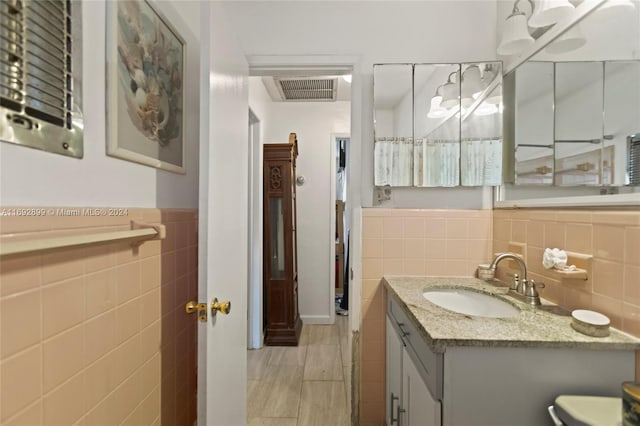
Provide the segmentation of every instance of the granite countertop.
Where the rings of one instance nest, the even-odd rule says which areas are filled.
[[[507,295],[508,287],[474,278],[454,277],[384,276],[383,282],[389,293],[399,301],[401,306],[422,333],[428,345],[434,352],[443,352],[450,346],[511,347],[564,348],[614,350],[631,350],[640,349],[640,340],[611,327],[609,337],[591,337],[575,331],[570,324],[572,320],[569,312],[544,300],[542,306],[534,307]],[[489,318],[465,315],[444,309],[428,301],[423,297],[423,293],[427,288],[465,288],[484,293],[495,295],[508,301],[522,311],[514,318]]]

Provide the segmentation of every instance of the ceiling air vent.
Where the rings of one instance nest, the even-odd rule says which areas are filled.
[[[299,77],[293,78],[287,78],[275,77],[274,79],[279,92],[284,101],[335,101],[337,90],[337,77],[323,78],[313,77],[303,78]]]
[[[83,157],[81,98],[81,29],[80,25],[81,13],[79,1],[63,0],[3,0],[0,5],[0,140],[75,157]]]

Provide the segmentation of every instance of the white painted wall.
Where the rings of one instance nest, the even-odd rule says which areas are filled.
[[[265,124],[269,123],[269,115],[273,102],[270,96],[261,80],[261,77],[249,77],[249,98],[250,108],[262,124],[261,127],[264,129]],[[286,139],[288,140],[288,134]],[[263,130],[262,134],[264,134]]]
[[[408,137],[413,137],[413,94],[410,90],[395,107],[394,110],[394,133],[389,136]]]
[[[335,208],[332,197],[331,165],[335,163],[332,134],[348,134],[350,130],[350,102],[269,102],[264,98],[265,90],[260,77],[251,77],[249,85],[249,99],[250,107],[253,111],[260,110],[267,119],[261,120],[264,143],[285,143],[290,132],[297,133],[299,152],[296,174],[305,176],[305,184],[297,187],[298,264],[299,306],[301,317],[305,323],[325,323],[330,321],[332,302],[331,291],[335,275],[335,260],[331,259],[332,225],[332,212]]]
[[[394,130],[394,114],[393,110],[387,109],[375,109],[375,125],[376,137],[382,137],[391,136],[397,134]]]
[[[250,179],[250,256],[248,298],[248,347],[254,349],[262,348],[264,339],[263,330],[263,235],[263,153],[264,127],[268,120],[269,106],[272,102],[270,97],[263,84],[256,84],[256,80],[249,78],[249,108],[258,122],[250,126],[250,145],[249,149],[251,160],[249,167]]]
[[[249,57],[249,65],[256,64],[256,57],[265,56],[318,56],[318,63],[328,56],[356,56],[360,58],[354,70],[352,89],[354,93],[352,108],[351,152],[361,155],[351,163],[361,169],[352,173],[360,174],[361,186],[355,179],[359,200],[353,200],[364,206],[373,205],[373,63],[461,62],[495,60],[496,3],[492,1],[361,1],[337,2],[310,1],[300,2],[262,1],[223,2],[230,20],[237,32],[241,46]],[[439,190],[394,188],[392,196],[397,207],[421,207],[426,199],[443,198]],[[482,209],[483,190],[446,189],[447,204]],[[286,22],[288,25],[274,25],[273,22]]]
[[[153,2],[178,28],[185,29],[181,35],[186,41],[188,62],[186,90],[186,175],[177,174],[106,156],[105,83],[105,1],[87,1],[82,3],[83,33],[83,100],[84,122],[84,159],[77,159],[6,143],[0,143],[0,205],[120,206],[133,207],[170,207],[195,208],[198,204],[198,167],[199,85],[200,3],[195,1],[164,2]]]

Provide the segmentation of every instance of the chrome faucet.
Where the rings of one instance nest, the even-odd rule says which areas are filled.
[[[490,270],[495,271],[498,263],[504,259],[511,259],[516,261],[520,269],[520,275],[515,274],[510,289],[513,292],[526,302],[533,305],[540,305],[541,303],[536,287],[544,288],[544,284],[540,283],[536,284],[533,279],[529,281],[527,277],[527,271],[525,263],[521,256],[513,253],[501,253],[495,257],[489,266]]]
[[[524,294],[524,287],[527,281],[527,273],[526,266],[523,260],[519,255],[511,253],[501,253],[494,258],[489,267],[494,272],[499,262],[505,259],[510,259],[514,260],[518,263],[520,270],[520,276],[516,275],[514,276],[514,280],[512,284],[511,289],[521,294]]]

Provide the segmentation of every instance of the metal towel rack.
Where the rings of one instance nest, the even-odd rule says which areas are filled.
[[[0,242],[0,258],[5,257],[23,254],[41,252],[62,248],[77,247],[108,243],[119,241],[129,241],[135,247],[146,241],[153,240],[163,240],[166,236],[166,230],[165,225],[148,224],[135,221],[131,221],[131,229],[129,230],[66,236],[18,241],[4,241]]]

